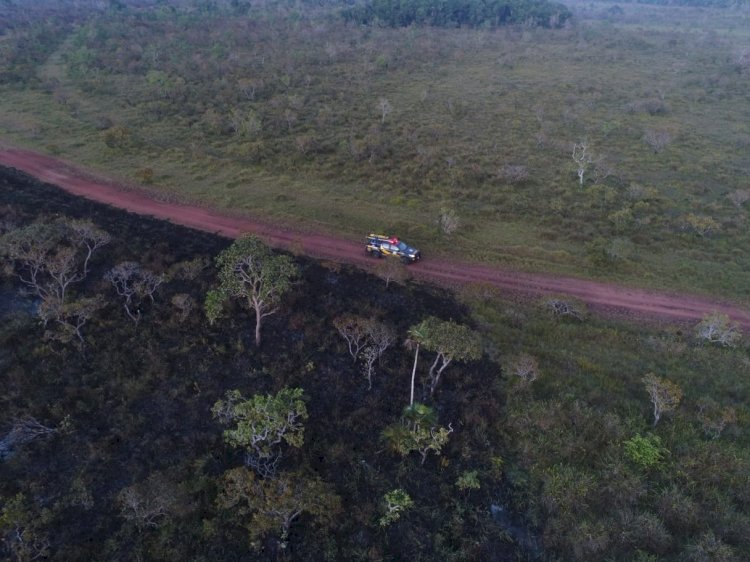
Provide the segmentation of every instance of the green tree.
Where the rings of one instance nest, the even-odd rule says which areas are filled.
[[[341,509],[340,499],[334,492],[331,486],[316,477],[309,477],[300,472],[285,473],[274,479],[259,479],[250,471],[243,467],[239,467],[226,472],[222,480],[222,489],[217,500],[219,507],[233,510],[244,520],[248,522],[243,525],[248,529],[252,546],[258,548],[260,538],[273,531],[278,531],[282,546],[285,547],[291,525],[302,513],[307,513],[319,524],[329,524]]]
[[[238,298],[243,300],[250,310],[254,311],[256,319],[255,336],[256,345],[260,345],[262,319],[275,313],[282,296],[291,289],[294,280],[298,274],[298,268],[288,256],[275,254],[255,236],[246,236],[237,240],[217,257],[216,262],[219,269],[219,287],[208,292],[206,300],[206,313],[211,324],[219,318],[225,302],[231,298]]]
[[[463,491],[473,489],[481,489],[480,479],[479,481],[478,471],[474,470],[475,471],[464,471],[458,478],[456,482],[456,486]]]
[[[381,527],[385,527],[396,521],[400,518],[404,511],[412,507],[414,502],[405,490],[398,488],[384,494],[385,512],[378,522]]]
[[[264,476],[273,476],[281,456],[280,445],[283,441],[293,447],[301,447],[304,442],[304,427],[302,421],[307,419],[308,415],[301,388],[284,388],[275,395],[256,395],[246,400],[238,390],[228,391],[224,400],[217,401],[212,408],[212,415],[226,425],[236,424],[235,428],[224,430],[224,439],[230,445],[247,449],[246,463]]]

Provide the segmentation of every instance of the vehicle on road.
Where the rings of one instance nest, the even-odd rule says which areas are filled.
[[[380,258],[385,256],[396,257],[406,264],[415,262],[421,259],[421,252],[415,248],[410,246],[396,237],[376,234],[368,234],[366,241],[366,252],[371,256]]]

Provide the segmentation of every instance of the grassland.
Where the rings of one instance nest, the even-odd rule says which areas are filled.
[[[650,286],[714,294],[746,301],[750,295],[750,242],[744,193],[750,189],[750,75],[735,64],[735,54],[750,42],[748,10],[679,9],[626,5],[622,14],[612,13],[608,4],[580,5],[575,25],[561,30],[523,29],[482,30],[388,29],[347,27],[323,18],[268,17],[264,22],[224,17],[100,17],[78,28],[38,69],[36,85],[3,84],[0,93],[0,135],[13,142],[43,150],[127,181],[149,182],[153,189],[177,197],[351,237],[372,229],[399,233],[432,256],[437,254],[522,268],[609,279]],[[587,141],[594,158],[580,187],[571,156],[573,144]],[[439,231],[436,220],[445,209],[456,213],[462,224],[451,237]],[[506,171],[511,165],[523,166],[529,177],[514,181]],[[667,140],[656,149],[644,139],[651,134]],[[392,108],[382,115],[382,99]]]

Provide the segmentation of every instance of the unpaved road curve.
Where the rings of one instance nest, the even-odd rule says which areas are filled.
[[[19,169],[43,181],[56,185],[70,193],[136,213],[167,220],[182,225],[234,238],[243,233],[255,233],[273,246],[283,248],[293,247],[315,257],[363,266],[372,265],[372,260],[364,255],[362,241],[340,239],[313,233],[300,233],[265,222],[242,217],[234,217],[202,207],[157,200],[143,190],[124,187],[104,178],[95,177],[60,160],[30,151],[0,146],[0,165]],[[429,259],[409,267],[415,277],[444,284],[486,283],[515,294],[530,296],[561,294],[577,297],[595,310],[638,318],[648,318],[674,322],[696,322],[713,309],[728,314],[746,329],[750,329],[750,311],[745,307],[693,295],[660,293],[582,279],[511,271],[499,267]]]

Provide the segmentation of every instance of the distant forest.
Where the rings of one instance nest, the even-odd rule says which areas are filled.
[[[647,4],[669,6],[711,7],[714,8],[726,8],[742,6],[747,4],[747,0],[622,0],[621,3],[634,4]]]
[[[369,24],[380,22],[392,27],[403,27],[411,25],[428,25],[440,27],[481,26],[496,26],[521,23],[545,27],[559,27],[572,16],[571,12],[561,3],[543,0],[374,0],[345,11],[343,16],[358,23]]]

